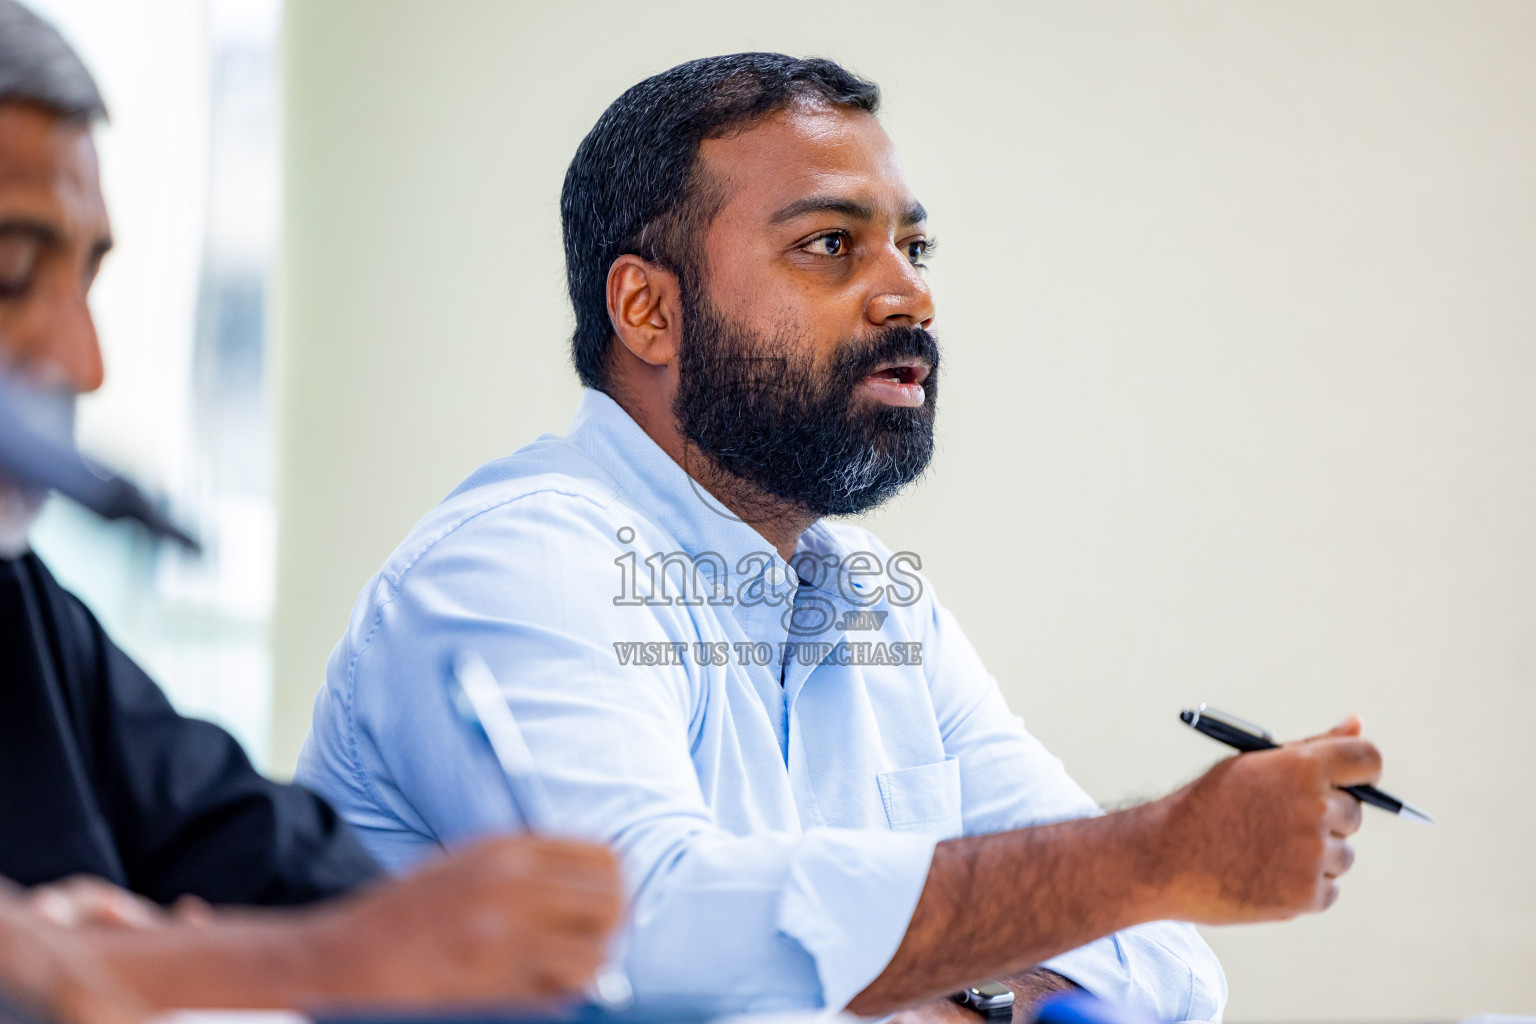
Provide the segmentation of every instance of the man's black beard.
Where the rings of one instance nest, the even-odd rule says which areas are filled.
[[[818,371],[811,356],[768,356],[764,353],[793,351],[792,339],[782,337],[772,344],[725,320],[706,299],[696,303],[689,296],[685,291],[678,391],[673,409],[684,435],[720,469],[773,497],[819,517],[857,514],[882,504],[925,471],[933,452],[939,352],[935,336],[920,327],[893,326],[840,346],[830,369]],[[863,377],[908,356],[926,360],[932,369],[923,383],[925,401],[919,408],[893,407],[857,394]]]

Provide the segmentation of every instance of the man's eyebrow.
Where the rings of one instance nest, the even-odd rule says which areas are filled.
[[[868,205],[845,197],[826,195],[813,195],[795,201],[776,212],[770,219],[770,223],[777,224],[812,213],[838,213],[856,220],[874,220],[874,209]]]
[[[26,216],[0,217],[0,238],[19,236],[31,238],[43,245],[50,246],[59,244],[61,235],[57,227],[48,221]],[[98,262],[114,248],[115,241],[109,234],[96,240],[91,247],[91,259]]]
[[[45,244],[52,244],[58,242],[60,234],[56,226],[46,221],[24,216],[13,216],[9,217],[0,217],[0,237],[17,235],[31,237]]]
[[[770,219],[770,223],[777,224],[813,213],[835,213],[860,221],[875,220],[875,209],[866,203],[845,197],[832,195],[812,195],[793,202],[776,212]],[[901,225],[917,224],[926,220],[928,214],[922,204],[915,202],[903,213]]]

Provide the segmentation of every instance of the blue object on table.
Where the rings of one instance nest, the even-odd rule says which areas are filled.
[[[4,989],[0,987],[0,1021],[4,1024],[54,1024],[53,1019],[31,1005],[12,996]]]
[[[1032,1019],[1037,1024],[1160,1024],[1153,1019],[1131,1009],[1107,1003],[1084,991],[1073,991],[1053,996],[1039,1003],[1034,1009]]]

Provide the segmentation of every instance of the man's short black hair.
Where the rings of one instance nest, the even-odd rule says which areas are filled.
[[[0,0],[0,102],[14,101],[35,104],[66,118],[87,123],[107,117],[107,110],[96,85],[80,58],[54,27],[14,0]]]
[[[702,140],[727,136],[802,98],[874,113],[879,105],[879,87],[827,59],[800,59],[777,53],[743,53],[692,60],[644,80],[627,90],[607,108],[578,148],[565,176],[561,208],[568,286],[577,321],[572,341],[574,365],[584,385],[602,390],[607,385],[609,344],[613,332],[607,311],[606,282],[612,262],[626,252],[678,273],[686,286],[699,284],[696,257],[690,250],[723,201],[696,172],[697,153]]]

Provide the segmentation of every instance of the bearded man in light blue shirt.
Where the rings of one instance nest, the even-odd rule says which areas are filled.
[[[483,833],[521,827],[603,841],[620,852],[631,897],[623,962],[640,999],[672,998],[723,1011],[824,1007],[874,1015],[922,1005],[929,1017],[980,1018],[943,998],[980,979],[1004,979],[1027,1002],[1074,985],[1164,1020],[1219,1020],[1226,993],[1221,968],[1189,923],[1278,919],[1328,906],[1353,856],[1345,840],[1359,825],[1358,804],[1334,787],[1375,780],[1380,760],[1353,720],[1322,737],[1224,761],[1185,789],[1142,806],[1105,816],[1010,710],[974,650],[908,555],[839,518],[877,506],[920,474],[931,457],[940,358],[923,266],[930,248],[923,209],[907,189],[893,145],[875,118],[878,90],[830,61],[744,53],[686,63],[638,84],[612,104],[577,150],[561,196],[577,369],[587,389],[566,437],[549,436],[480,469],[421,521],[364,590],[331,661],[297,777],[335,803],[380,861],[397,870]],[[532,755],[530,777],[511,787],[481,737],[464,727],[445,684],[449,664],[466,651],[488,663]]]

